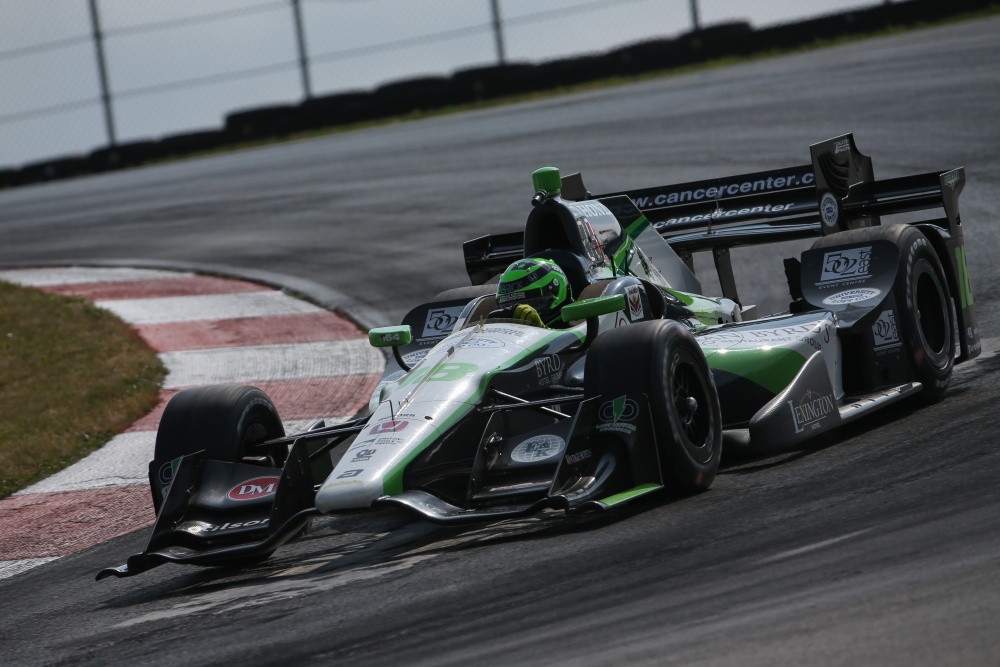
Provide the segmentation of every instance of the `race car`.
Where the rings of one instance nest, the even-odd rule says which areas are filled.
[[[601,511],[658,491],[684,495],[710,488],[724,447],[760,451],[788,447],[902,399],[940,400],[956,365],[979,355],[980,347],[957,201],[966,181],[963,168],[879,181],[850,134],[812,145],[811,164],[726,178],[592,196],[578,174],[564,177],[552,166],[534,172],[532,208],[523,229],[474,239],[463,246],[471,285],[447,291],[410,311],[399,326],[372,329],[368,340],[393,352],[364,416],[335,426],[318,421],[302,433],[286,436],[274,404],[255,387],[231,385],[189,389],[171,399],[161,419],[149,474],[156,519],[147,546],[123,565],[99,571],[97,578],[134,575],[161,564],[238,565],[260,561],[307,528],[312,517],[392,507],[444,525],[533,515],[544,510]],[[800,258],[784,260],[790,300],[788,311],[763,317],[739,296],[730,258],[731,248],[811,237],[817,240]],[[711,251],[723,294],[705,297],[691,255]],[[883,224],[882,217],[907,213],[902,223]]]

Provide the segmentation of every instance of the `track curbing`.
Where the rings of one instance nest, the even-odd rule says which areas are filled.
[[[0,271],[0,279],[53,292],[89,297],[133,326],[159,355],[169,371],[156,408],[98,450],[69,467],[0,501],[0,579],[5,579],[150,524],[153,519],[146,476],[155,441],[155,429],[166,402],[176,391],[192,386],[230,382],[255,384],[271,395],[289,431],[299,430],[317,417],[335,421],[362,411],[386,363],[383,353],[368,346],[363,328],[365,322],[384,323],[385,317],[370,307],[348,314],[341,309],[358,303],[333,291],[293,279],[291,289],[272,273],[259,282],[245,277],[234,278],[204,267],[157,267],[106,265],[7,268]]]

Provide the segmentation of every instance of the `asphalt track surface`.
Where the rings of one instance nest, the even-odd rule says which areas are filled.
[[[93,582],[93,573],[141,548],[145,535],[132,533],[0,582],[0,636],[5,664],[322,664],[349,659],[353,664],[446,664],[921,665],[996,665],[1000,659],[1000,513],[997,356],[997,218],[1000,211],[1000,122],[1000,19],[989,19],[613,89],[193,161],[0,193],[0,264],[107,261],[131,264],[202,264],[241,273],[281,274],[300,286],[304,281],[367,321],[395,321],[411,304],[464,281],[459,243],[482,233],[517,228],[528,210],[531,169],[550,164],[583,172],[592,191],[607,191],[805,163],[814,141],[852,130],[881,178],[966,165],[969,177],[962,203],[973,289],[986,349],[980,361],[959,369],[944,402],[928,408],[902,406],[861,421],[827,440],[763,460],[729,461],[710,492],[680,501],[651,501],[609,514],[569,520],[556,514],[468,529],[442,529],[387,513],[322,520],[315,532],[252,570],[236,571],[165,566],[131,579]],[[744,295],[756,295],[765,312],[784,307],[780,259],[797,248],[777,248],[736,255]]]

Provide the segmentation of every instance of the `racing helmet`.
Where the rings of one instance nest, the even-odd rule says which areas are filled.
[[[524,304],[533,307],[538,313],[543,323],[547,325],[558,319],[560,308],[572,301],[572,292],[566,275],[556,263],[550,260],[539,258],[527,258],[513,263],[503,273],[500,280],[496,297],[498,305],[503,308]]]

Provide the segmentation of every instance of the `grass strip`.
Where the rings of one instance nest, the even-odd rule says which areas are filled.
[[[56,296],[39,290],[0,282],[0,499],[70,465],[100,447],[154,407],[166,372],[155,352],[126,323],[84,298]]]

